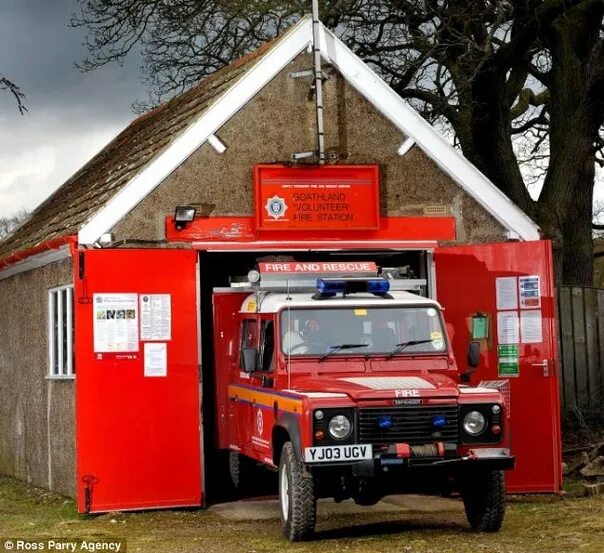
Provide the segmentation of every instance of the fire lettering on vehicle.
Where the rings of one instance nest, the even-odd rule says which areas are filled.
[[[419,390],[415,389],[398,389],[396,390],[395,391],[395,397],[400,398],[405,398],[420,397],[420,394]]]

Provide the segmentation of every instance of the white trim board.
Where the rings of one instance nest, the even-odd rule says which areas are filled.
[[[256,64],[250,69],[172,143],[135,176],[83,225],[78,235],[80,245],[92,245],[103,234],[109,231],[141,201],[244,106],[300,53],[312,43],[312,19],[307,15],[258,60]],[[506,230],[514,232],[523,240],[538,240],[540,236],[538,226],[477,169],[456,150],[426,121],[389,87],[380,77],[333,34],[321,24],[320,33],[320,47],[323,58],[337,69],[350,84],[407,137],[415,142],[436,164],[495,218]]]
[[[0,271],[0,281],[15,275],[28,271],[39,268],[54,262],[69,258],[71,254],[68,246],[64,246],[60,248],[51,250],[35,255],[29,257],[22,261],[16,263]]]
[[[472,164],[397,94],[366,64],[347,47],[331,32],[322,25],[321,42],[321,50],[325,58],[329,60],[350,84],[408,137],[414,140],[417,145],[446,173],[507,229],[516,232],[524,240],[540,240],[539,227],[483,174]]]
[[[233,86],[228,89],[190,126],[140,172],[136,175],[97,212],[83,225],[78,234],[79,245],[92,245],[103,234],[107,232],[160,184],[167,177],[234,115],[243,107],[289,63],[308,46],[312,23],[310,19],[304,18],[287,33],[273,48],[268,50]]]

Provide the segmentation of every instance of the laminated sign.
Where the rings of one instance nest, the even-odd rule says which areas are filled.
[[[519,376],[519,344],[509,344],[507,345],[502,345],[498,346],[498,377],[515,377]]]
[[[139,348],[138,319],[138,294],[126,294],[106,293],[93,295],[93,311],[94,349],[95,353],[112,352],[138,352]]]
[[[261,165],[255,167],[255,197],[256,225],[259,230],[374,230],[379,228],[379,179],[377,166],[338,165],[314,167],[287,167],[276,165]]]

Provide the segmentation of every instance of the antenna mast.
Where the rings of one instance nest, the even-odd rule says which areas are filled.
[[[323,113],[324,105],[323,107],[322,74],[320,42],[319,0],[312,0],[313,45],[314,70],[315,84],[315,96],[317,132],[317,139],[318,161],[320,165],[325,164],[324,122]]]

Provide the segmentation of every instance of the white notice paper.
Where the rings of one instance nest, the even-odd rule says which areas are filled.
[[[519,320],[517,312],[512,311],[497,312],[497,321],[498,343],[501,344],[519,344]]]
[[[144,377],[167,377],[167,343],[144,343]]]
[[[520,316],[521,338],[522,342],[527,343],[539,343],[543,342],[542,327],[542,315],[541,310],[532,310],[530,311],[522,311]]]
[[[171,296],[168,294],[146,294],[140,296],[141,324],[141,340],[171,340]]]
[[[518,286],[516,277],[498,277],[496,280],[496,302],[498,310],[517,309],[518,307]]]
[[[138,294],[93,294],[93,313],[94,353],[113,352],[139,352],[138,327]]]

